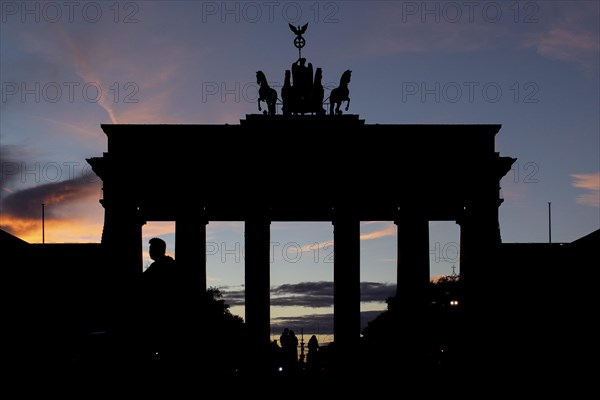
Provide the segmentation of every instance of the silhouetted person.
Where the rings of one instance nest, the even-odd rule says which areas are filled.
[[[319,345],[317,337],[313,334],[308,342],[307,365],[307,369],[311,371],[315,371],[315,372],[319,370]]]
[[[280,338],[279,342],[284,352],[288,349],[289,345],[289,329],[285,327],[280,336]]]
[[[283,359],[282,349],[279,347],[277,339],[271,341],[270,350],[270,354],[271,368],[273,372],[278,372],[281,367],[282,369],[284,360]]]
[[[282,350],[283,362],[283,366],[284,372],[288,373],[296,370],[298,356],[297,352],[298,340],[293,331],[288,329],[289,328],[285,328],[280,336],[280,342]]]
[[[185,290],[181,285],[185,280],[174,259],[166,254],[166,242],[159,238],[151,238],[149,250],[150,258],[154,261],[141,276],[140,301],[143,306],[142,319],[141,339],[144,344],[144,351],[146,356],[159,360],[169,362],[173,360],[177,352],[176,348],[181,342],[182,338],[178,337],[181,332],[182,302]]]
[[[287,350],[289,367],[291,371],[295,371],[297,369],[298,361],[298,339],[295,334],[293,330],[289,330],[288,344],[288,348]]]

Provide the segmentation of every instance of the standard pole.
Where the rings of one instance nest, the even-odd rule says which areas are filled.
[[[551,202],[548,202],[548,231],[549,243],[552,243],[551,236]]]
[[[42,244],[46,243],[45,242],[45,205],[46,204],[42,203]]]

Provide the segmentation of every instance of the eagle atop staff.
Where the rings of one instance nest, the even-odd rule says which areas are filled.
[[[308,26],[308,22],[302,26],[299,25],[296,27],[290,23],[288,23],[289,26],[292,31],[296,36],[294,40],[294,46],[298,49],[299,55],[298,59],[302,58],[301,55],[301,50],[305,45],[306,42],[302,35],[306,32]]]
[[[299,24],[298,27],[293,26],[290,22],[289,24],[288,24],[293,33],[294,33],[299,36],[303,35],[306,31],[308,24],[309,23],[307,23],[301,27]]]

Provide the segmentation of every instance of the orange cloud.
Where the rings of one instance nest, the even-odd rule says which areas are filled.
[[[14,192],[2,198],[2,213],[0,217],[0,227],[21,239],[32,242],[42,242],[42,204],[45,204],[44,214],[45,242],[52,243],[99,242],[101,237],[104,211],[98,201],[101,195],[100,185],[98,181],[90,182],[83,178],[44,184]]]
[[[397,230],[395,224],[390,222],[382,229],[368,233],[362,234],[361,233],[360,238],[362,240],[370,240],[379,238],[384,237],[396,235]]]
[[[46,204],[47,208],[46,216],[50,218],[61,218],[65,215],[71,218],[74,216],[72,207],[81,201],[88,200],[86,201],[94,200],[96,203],[101,194],[99,180],[91,181],[88,176],[64,181],[48,183],[17,191],[15,191],[2,199],[3,213],[14,217],[25,219],[37,219],[41,212],[41,204]],[[67,210],[65,206],[70,206]]]
[[[301,247],[300,252],[311,251],[315,251],[333,246],[335,241],[331,240],[307,245]],[[294,250],[294,247],[291,247],[290,250]]]
[[[379,238],[383,237],[392,236],[396,234],[396,229],[395,224],[390,222],[382,229],[360,235],[360,240],[370,240]],[[329,240],[321,242],[305,245],[300,248],[299,252],[315,251],[333,246],[334,246],[334,240]],[[370,225],[376,223],[380,223],[377,221],[370,221],[363,224]],[[291,247],[290,250],[294,250]]]
[[[51,219],[44,222],[44,239],[45,243],[100,243],[103,224],[102,220],[84,217],[64,219],[64,220]],[[0,223],[0,227],[10,233],[30,243],[42,243],[42,225],[41,216],[38,220],[30,219],[26,219],[3,215]]]
[[[158,237],[175,233],[175,222],[169,221],[152,221],[147,223],[143,227],[143,240],[148,240],[153,237]]]
[[[585,190],[588,192],[582,194],[577,197],[576,201],[578,204],[596,207],[600,207],[600,172],[595,173],[585,174],[570,174],[574,178],[573,187]]]

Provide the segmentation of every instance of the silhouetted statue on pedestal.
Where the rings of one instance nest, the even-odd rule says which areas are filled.
[[[312,87],[312,91],[310,99],[310,110],[318,115],[325,115],[325,110],[323,107],[324,93],[324,89],[322,85],[322,68],[317,68],[315,73],[313,86]]]
[[[277,93],[275,89],[271,88],[268,84],[265,74],[261,71],[256,71],[257,82],[260,86],[258,94],[258,110],[262,111],[261,105],[261,101],[264,101],[267,105],[267,110],[263,113],[270,115],[275,115],[276,111]]]
[[[284,115],[312,113],[323,116],[326,112],[323,107],[324,93],[324,89],[322,85],[322,68],[317,68],[313,78],[313,67],[311,63],[306,64],[306,60],[302,58],[292,64],[291,71],[287,69],[285,73],[284,84],[281,91],[282,103],[283,101],[282,111]]]
[[[291,85],[291,74],[290,70],[285,70],[284,84],[281,90],[282,109],[283,115],[291,115],[295,107],[295,100],[292,86]]]
[[[313,72],[313,65],[301,56],[301,49],[305,46],[305,41],[302,35],[306,32],[308,24],[296,27],[289,23],[290,29],[297,35],[293,43],[299,52],[298,59],[292,63],[291,68],[285,71],[284,83],[281,90],[282,112],[284,116],[309,114],[325,115],[327,112],[323,105],[324,99],[324,89],[322,83],[322,69],[318,68]],[[347,102],[345,110],[349,109],[350,100],[348,86],[350,79],[351,71],[347,69],[341,77],[339,87],[332,90],[330,96],[330,115],[337,115],[342,114],[340,108],[343,101]],[[261,101],[267,102],[267,110],[262,113],[273,116],[276,112],[277,92],[268,85],[265,75],[261,70],[256,73],[259,86],[258,109],[262,112]]]
[[[291,67],[293,82],[293,92],[296,99],[296,112],[303,114],[309,111],[309,103],[313,82],[313,70],[311,62],[306,66],[306,58],[301,58],[294,62]]]
[[[351,75],[351,70],[346,70],[342,75],[340,79],[340,83],[338,87],[332,90],[329,98],[330,106],[330,115],[338,115],[342,114],[340,108],[343,101],[348,101],[344,111],[347,111],[349,107],[350,102],[348,85],[350,81]]]

